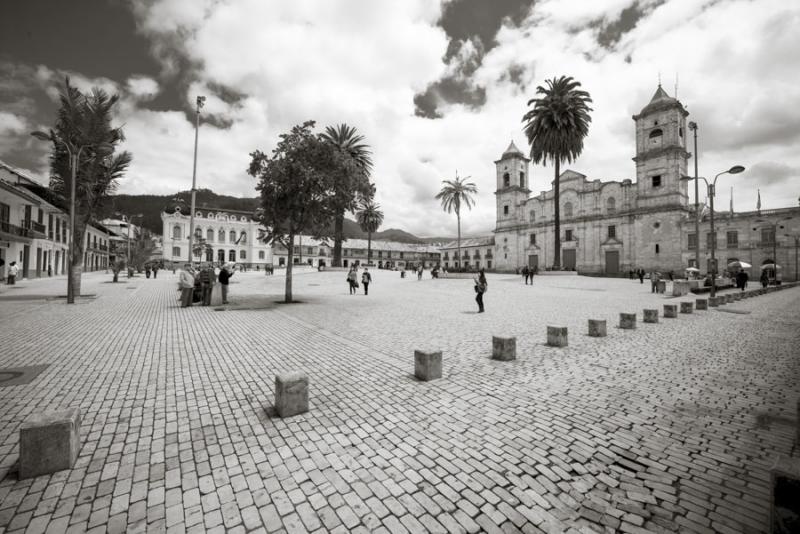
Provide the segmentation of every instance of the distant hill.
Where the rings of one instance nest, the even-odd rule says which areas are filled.
[[[115,211],[129,216],[143,214],[140,225],[156,234],[161,234],[163,227],[161,219],[161,214],[167,206],[174,205],[176,198],[188,205],[191,200],[191,191],[184,191],[174,195],[117,195],[112,198],[111,217]],[[258,206],[259,198],[241,198],[223,195],[219,195],[208,189],[199,189],[196,193],[196,205],[198,209],[214,208],[243,211],[253,213]],[[373,234],[372,238],[376,240],[387,240],[408,243],[423,244],[427,243],[446,242],[455,239],[451,237],[437,237],[421,238],[400,229],[390,228]],[[345,218],[343,231],[345,238],[366,239],[368,234],[362,231],[355,221]],[[137,218],[133,224],[140,224]]]

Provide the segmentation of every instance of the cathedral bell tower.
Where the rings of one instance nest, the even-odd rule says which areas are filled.
[[[678,100],[668,96],[660,84],[651,100],[638,114],[633,116],[636,128],[636,155],[633,159],[636,164],[638,207],[673,208],[687,207],[687,181],[681,181],[681,176],[687,175],[687,159],[691,156],[686,150],[686,118],[689,114]]]
[[[530,193],[528,186],[528,167],[530,160],[516,146],[512,141],[499,160],[495,161],[497,186],[496,192],[497,216],[497,230],[514,226],[524,221],[522,208]]]

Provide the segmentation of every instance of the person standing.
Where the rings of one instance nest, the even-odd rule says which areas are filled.
[[[221,287],[222,300],[222,304],[228,304],[228,298],[229,280],[233,275],[235,271],[235,267],[228,263],[223,266],[219,273],[218,277]]]
[[[763,269],[760,277],[760,281],[761,283],[763,288],[767,288],[769,284],[769,275],[766,269]],[[14,264],[15,263],[12,263],[12,269]],[[14,282],[10,282],[8,283],[12,283]]]
[[[368,289],[369,285],[371,282],[371,275],[367,270],[366,266],[362,274],[362,278],[361,282],[364,288],[364,294],[368,296]]]
[[[417,272],[418,280],[422,280],[423,272],[423,266],[424,265],[420,264],[417,269]]]
[[[15,284],[16,278],[19,272],[19,268],[16,261],[12,261],[9,266],[7,282],[9,286]]]
[[[154,264],[153,267],[153,278],[156,279],[159,268],[158,264]]]
[[[528,285],[530,275],[530,271],[527,265],[522,267],[522,274],[524,278],[525,282],[525,285]]]
[[[187,263],[181,271],[179,277],[179,289],[181,292],[181,307],[188,307],[192,305],[194,285],[195,283],[194,275],[191,264]]]
[[[208,306],[211,304],[211,299],[215,278],[213,267],[207,266],[200,271],[200,282],[202,297],[202,306]]]
[[[350,268],[350,270],[347,276],[347,281],[349,286],[350,294],[352,295],[357,293],[357,287],[358,283],[357,278],[357,272],[354,266]]]
[[[149,279],[151,274],[151,267],[148,263],[145,267],[145,270],[146,278]]]
[[[659,274],[654,270],[650,273],[649,277],[651,282],[651,293],[656,293],[657,291],[659,279]]]
[[[488,288],[488,284],[485,275],[484,269],[482,267],[479,272],[479,276],[474,279],[475,283],[476,301],[479,308],[478,313],[482,313],[485,311],[484,308],[483,296]]]
[[[640,284],[644,284],[643,283],[645,272],[643,268],[639,268],[637,272],[640,282]]]

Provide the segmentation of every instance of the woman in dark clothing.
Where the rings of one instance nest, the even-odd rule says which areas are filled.
[[[475,281],[475,287],[476,297],[475,299],[479,307],[478,313],[483,313],[484,311],[483,294],[488,290],[488,284],[485,275],[484,269],[482,268],[479,273],[478,277],[474,279]]]

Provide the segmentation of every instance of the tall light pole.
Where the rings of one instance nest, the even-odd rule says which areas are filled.
[[[710,229],[711,237],[710,242],[711,282],[710,297],[713,298],[716,296],[716,279],[717,267],[715,255],[716,242],[716,238],[714,222],[714,204],[715,188],[718,177],[724,174],[739,174],[745,170],[744,166],[736,165],[716,175],[711,183],[703,177],[697,177],[703,180],[707,186],[708,195],[710,202]],[[691,179],[691,177],[682,177],[682,179]],[[698,249],[700,242],[698,234]]]
[[[699,227],[700,216],[699,203],[699,190],[698,167],[697,136],[697,123],[693,121],[690,121],[688,127],[693,131],[694,145],[694,176],[695,198],[695,232],[697,243],[695,255],[696,263],[695,267],[700,268],[700,253],[699,244],[700,240]]]
[[[77,171],[80,156],[84,149],[88,149],[93,153],[91,157],[104,156],[110,155],[113,151],[113,146],[108,143],[89,144],[77,146],[63,139],[51,130],[49,134],[39,131],[30,132],[32,136],[40,140],[52,142],[64,146],[69,156],[71,178],[70,183],[69,229],[68,252],[67,304],[74,304],[74,292],[73,267],[75,236],[75,206]]]
[[[190,224],[189,241],[189,257],[188,261],[193,264],[193,251],[194,225],[194,221],[196,197],[196,175],[197,163],[198,141],[199,134],[200,112],[201,109],[204,105],[206,98],[205,96],[197,96],[196,101],[196,123],[195,134],[194,153],[193,174],[192,178]]]

